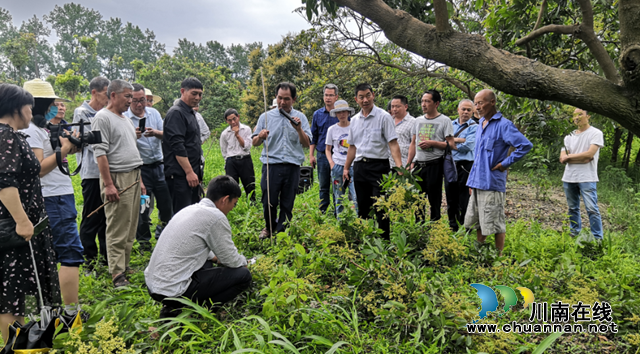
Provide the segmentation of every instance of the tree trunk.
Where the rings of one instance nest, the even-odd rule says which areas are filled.
[[[640,167],[640,149],[639,149],[636,155],[635,160],[635,165],[638,167]]]
[[[423,57],[467,72],[478,79],[499,90],[512,95],[542,100],[557,101],[609,117],[634,133],[640,135],[640,84],[628,85],[640,79],[640,23],[640,6],[638,0],[620,0],[619,4],[622,51],[624,86],[588,72],[551,67],[534,60],[498,49],[490,45],[485,38],[479,35],[460,33],[451,30],[444,32],[437,31],[435,26],[420,21],[403,11],[392,9],[381,0],[334,0],[341,6],[346,6],[375,22],[384,32],[387,38],[401,47]],[[623,8],[627,9],[629,13],[623,13]]]
[[[625,169],[628,169],[631,155],[631,149],[634,137],[634,135],[630,130],[627,134],[627,138],[625,146],[625,150],[623,160],[623,166],[621,166]]]
[[[623,136],[623,131],[620,127],[616,127],[614,133],[614,139],[612,147],[612,153],[611,160],[614,164],[616,163],[618,159],[618,155],[621,144],[622,134]]]

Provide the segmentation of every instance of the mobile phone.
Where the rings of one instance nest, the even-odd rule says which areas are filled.
[[[342,191],[344,191],[348,188],[350,183],[350,179],[344,179],[342,186]]]
[[[34,236],[39,234],[44,231],[47,225],[48,227],[49,221],[48,216],[46,216],[40,220],[35,226],[34,224],[34,232],[33,234]]]
[[[146,118],[141,118],[139,121],[139,129],[141,133],[144,133],[146,125]]]

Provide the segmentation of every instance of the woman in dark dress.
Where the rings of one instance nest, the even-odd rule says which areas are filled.
[[[16,223],[16,233],[27,240],[31,240],[37,267],[35,271],[38,274],[45,306],[58,306],[60,302],[60,294],[55,257],[49,228],[37,235],[33,235],[33,226],[44,212],[44,204],[39,177],[40,163],[27,143],[25,135],[17,131],[28,127],[32,117],[32,108],[34,101],[33,96],[18,86],[7,84],[0,84],[0,219],[13,218]],[[4,343],[8,337],[8,325],[16,321],[23,323],[25,314],[31,313],[36,314],[39,310],[38,288],[36,282],[29,245],[6,250],[0,244],[0,326]]]

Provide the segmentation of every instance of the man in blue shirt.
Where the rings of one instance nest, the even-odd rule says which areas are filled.
[[[138,150],[143,161],[141,172],[141,177],[150,197],[155,196],[159,212],[160,227],[164,227],[173,216],[171,195],[166,182],[164,172],[162,147],[163,131],[163,121],[157,109],[146,107],[146,98],[144,86],[137,84],[133,84],[133,97],[131,105],[124,115],[130,119],[136,129]],[[136,239],[140,245],[141,250],[151,250],[150,241],[151,237],[150,228],[151,221],[149,215],[151,208],[147,208],[139,218],[136,235]],[[140,131],[140,120],[146,118],[144,131]]]
[[[475,161],[469,176],[467,186],[471,188],[471,197],[465,218],[465,227],[469,229],[473,228],[477,229],[477,241],[483,243],[488,235],[495,234],[495,244],[501,257],[506,235],[506,224],[504,210],[507,171],[508,167],[522,158],[531,150],[532,144],[515,126],[512,122],[505,118],[496,109],[496,97],[493,91],[486,89],[479,92],[475,97],[476,109],[481,117],[476,135]],[[508,157],[509,147],[514,147],[515,151]]]
[[[270,238],[273,232],[282,232],[291,218],[300,176],[300,165],[305,161],[304,147],[309,147],[312,135],[307,118],[302,112],[292,109],[297,97],[295,84],[284,82],[277,85],[275,90],[278,107],[264,113],[260,116],[252,137],[252,146],[259,146],[266,142],[260,158],[263,164],[261,185],[265,227],[260,234],[260,239]],[[285,116],[280,113],[279,108],[290,114],[296,125],[290,122]],[[280,205],[280,214],[276,221],[277,205]]]
[[[338,122],[338,118],[330,116],[330,111],[334,109],[334,105],[338,98],[339,93],[337,85],[331,84],[326,84],[323,89],[323,99],[326,107],[321,108],[314,112],[312,121],[311,130],[312,138],[309,157],[311,165],[315,167],[316,159],[313,154],[317,149],[318,180],[320,185],[320,209],[324,214],[330,203],[331,169],[325,152],[326,148],[325,142],[328,128]]]
[[[459,225],[464,225],[464,221],[469,199],[469,194],[466,186],[468,177],[472,167],[474,158],[475,141],[477,125],[473,119],[474,106],[472,101],[468,99],[464,99],[459,102],[458,108],[459,118],[453,121],[454,141],[458,150],[452,150],[452,155],[455,162],[458,176],[458,181],[449,184],[445,179],[445,187],[447,202],[447,208],[450,227],[454,232],[458,231]]]

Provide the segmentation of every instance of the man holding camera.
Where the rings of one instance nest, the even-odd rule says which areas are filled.
[[[196,78],[192,77],[184,80],[181,84],[181,98],[177,105],[172,106],[167,113],[164,121],[162,146],[164,156],[165,176],[171,195],[173,212],[176,213],[185,207],[197,203],[200,199],[201,188],[200,184],[203,174],[201,162],[202,157],[201,134],[194,110],[201,100],[203,92],[203,84]]]
[[[131,106],[133,86],[122,80],[113,80],[108,87],[109,102],[106,108],[97,113],[92,123],[93,129],[100,131],[102,136],[102,142],[93,146],[97,163],[100,171],[101,194],[104,200],[110,202],[104,207],[107,220],[106,238],[108,251],[109,268],[113,283],[116,288],[130,284],[125,275],[129,264],[131,251],[137,228],[140,204],[140,194],[147,194],[143,182],[140,178],[140,167],[143,163],[137,148],[136,130],[130,119],[122,114]],[[131,186],[128,190],[123,190]]]
[[[163,122],[159,112],[155,109],[146,106],[145,89],[141,84],[133,84],[132,101],[131,105],[124,115],[130,119],[136,129],[138,150],[142,159],[141,176],[149,196],[156,196],[161,227],[165,226],[173,214],[171,196],[165,180],[162,149],[163,130]],[[149,214],[151,209],[147,208],[140,216],[137,228],[136,238],[142,250],[150,250],[151,246],[150,218]]]
[[[83,200],[82,220],[80,226],[80,237],[84,250],[84,256],[88,263],[97,260],[100,253],[101,261],[106,262],[107,258],[107,251],[105,238],[106,232],[106,219],[104,210],[100,210],[88,219],[88,215],[95,210],[103,203],[100,195],[99,170],[94,158],[94,151],[92,145],[86,145],[81,153],[76,154],[76,160],[82,163],[80,172]],[[91,122],[98,111],[105,107],[108,101],[107,90],[110,81],[103,77],[94,77],[89,84],[91,100],[85,102],[74,111],[73,123],[86,122]],[[91,125],[84,125],[84,131],[91,130]],[[96,234],[99,241],[99,247],[96,243]]]

